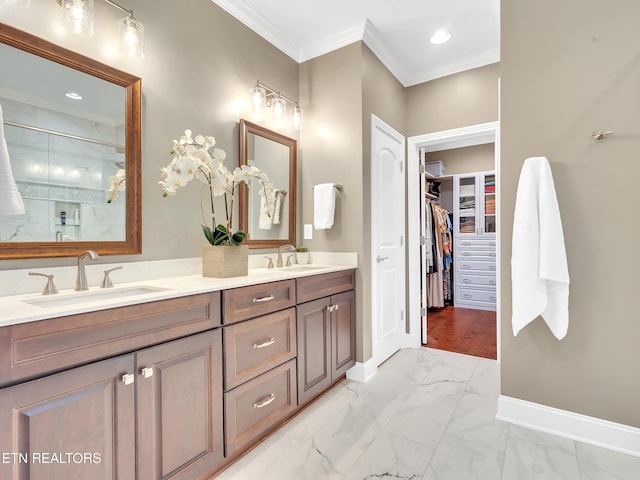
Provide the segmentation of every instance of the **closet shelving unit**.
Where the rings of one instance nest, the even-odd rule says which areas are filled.
[[[496,212],[495,171],[454,175],[454,306],[496,311]]]

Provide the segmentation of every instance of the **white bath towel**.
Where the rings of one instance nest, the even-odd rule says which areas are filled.
[[[556,338],[561,339],[567,334],[569,317],[568,311],[569,277],[561,218],[551,170],[546,157],[533,157],[525,160],[520,176],[516,198],[512,242],[512,324],[514,336],[523,328],[538,316],[542,317]]]
[[[335,189],[333,183],[327,183],[323,184],[314,185],[314,225],[316,229],[330,229],[334,223],[335,203]]]
[[[1,104],[0,107],[0,189],[3,193],[4,198],[0,205],[0,216],[6,216],[21,215],[25,213],[25,209],[23,200],[17,188],[12,172],[10,160],[4,132],[4,124]]]

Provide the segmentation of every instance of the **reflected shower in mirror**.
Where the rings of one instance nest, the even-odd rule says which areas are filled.
[[[140,253],[140,79],[64,49],[19,30],[4,26],[0,36],[0,56],[3,60],[3,67],[0,71],[0,103],[4,116],[4,130],[15,181],[25,204],[25,215],[0,218],[0,258],[19,258],[74,255],[79,251],[91,249],[101,254]],[[115,194],[107,195],[119,171],[127,178]]]
[[[240,165],[254,166],[265,172],[276,190],[273,202],[268,202],[263,198],[261,189],[251,184],[241,186],[239,201],[240,213],[240,228],[247,233],[246,244],[251,248],[271,248],[286,244],[295,244],[296,221],[297,141],[245,120],[240,120]]]

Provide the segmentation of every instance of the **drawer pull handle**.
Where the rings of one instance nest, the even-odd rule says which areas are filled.
[[[470,294],[465,294],[467,293],[463,294],[463,297],[466,298],[470,298],[473,296]]]
[[[496,253],[495,252],[491,252],[490,251],[489,256],[495,257],[496,255]]]
[[[462,282],[465,283],[471,283],[471,280],[468,278],[463,278]]]
[[[467,264],[463,264],[462,267],[464,269],[470,269],[471,267],[471,265]]]
[[[134,383],[135,379],[134,375],[131,373],[127,373],[129,374],[124,374],[122,377],[122,381],[124,384],[125,385],[129,385]]]
[[[491,301],[496,301],[496,297],[495,296],[491,296],[489,297]]]
[[[466,251],[461,253],[463,254],[461,255],[466,256],[470,256],[471,254],[471,252]]]
[[[489,245],[492,246],[496,246],[496,242],[489,242]]]
[[[275,343],[275,339],[272,337],[262,343],[258,344],[253,344],[253,349],[259,349],[267,347]]]
[[[267,397],[266,397],[260,401],[255,403],[254,402],[253,408],[255,409],[259,409],[264,407],[270,404],[276,399],[276,395],[272,393]]]
[[[496,285],[496,281],[494,280],[490,280],[489,283],[491,285]]]
[[[254,303],[260,303],[269,301],[275,299],[275,297],[272,293],[271,295],[265,297],[257,298],[253,298],[252,301]]]
[[[151,367],[146,367],[141,369],[141,373],[144,378],[149,378],[153,376],[153,368]]]
[[[490,265],[489,268],[489,270],[495,271],[496,270],[496,266],[494,265]]]
[[[470,245],[471,243],[467,241],[463,241],[465,242],[461,242],[463,246],[464,245]]]

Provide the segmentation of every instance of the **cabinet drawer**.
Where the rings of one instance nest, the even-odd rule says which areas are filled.
[[[226,453],[227,457],[257,440],[270,431],[270,429],[293,413],[297,407],[296,380],[296,370],[295,359],[290,361],[265,373],[246,383],[241,385],[230,391],[225,393],[225,425]]]
[[[296,282],[296,289],[298,303],[302,303],[350,290],[355,289],[355,270],[341,271],[306,277],[298,278]]]
[[[497,244],[496,239],[474,238],[458,238],[457,244],[459,248],[463,248],[467,249],[471,247],[472,248],[495,249]]]
[[[496,256],[496,252],[495,248],[491,250],[487,250],[473,249],[465,250],[459,249],[457,253],[459,259],[462,260],[472,257],[482,260],[495,260]]]
[[[459,288],[459,298],[461,301],[476,302],[482,302],[495,304],[497,297],[496,292],[491,290],[476,290],[463,288]]]
[[[220,292],[207,293],[203,294],[145,303],[9,326],[0,329],[0,386],[35,377],[142,348],[220,326]]]
[[[225,327],[223,331],[225,367],[225,390],[229,390],[246,381],[296,356],[296,311],[293,307],[288,309]]]
[[[496,270],[496,262],[489,262],[466,260],[462,259],[458,262],[459,264],[459,269],[460,273],[468,272],[472,271],[483,272],[490,272],[494,273]]]
[[[459,278],[459,282],[462,287],[466,285],[471,286],[480,286],[496,288],[496,280],[495,276],[481,275],[469,275],[461,274]]]
[[[296,302],[295,295],[295,280],[288,280],[231,289],[223,291],[223,324],[229,324],[288,308],[294,306]]]

